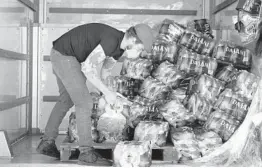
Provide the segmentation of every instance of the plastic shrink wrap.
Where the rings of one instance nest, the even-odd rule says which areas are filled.
[[[183,87],[179,88],[178,88],[174,90],[173,89],[169,95],[169,98],[170,100],[177,99],[182,102],[183,102],[183,101],[186,97],[187,88]]]
[[[246,116],[249,106],[251,102],[246,98],[239,94],[234,92],[232,89],[229,89],[227,88],[220,94],[218,99],[214,106],[214,108],[219,109],[230,114],[240,121],[243,121]]]
[[[212,152],[201,158],[197,159],[192,162],[193,165],[209,166],[228,166],[233,167],[238,166],[245,166],[249,167],[251,166],[258,167],[262,167],[261,154],[261,139],[262,113],[262,106],[261,102],[262,96],[262,83],[260,79],[258,88],[253,98],[246,117],[242,123],[229,140],[222,145],[222,146],[217,148]]]
[[[105,100],[97,93],[92,92],[91,94],[93,102],[93,105],[91,119],[91,131],[92,139],[94,142],[98,142],[99,138],[98,132],[97,129],[97,120],[104,112],[104,106]],[[69,124],[67,134],[65,141],[71,143],[78,142],[79,140],[76,117],[76,112],[72,112],[69,117]]]
[[[197,77],[190,80],[190,84],[189,85],[187,94],[190,95],[194,93],[199,93],[200,96],[206,98],[206,100],[207,100],[213,103],[216,102],[217,99],[220,93],[224,88],[224,82],[221,81],[211,76],[204,74],[202,75]]]
[[[79,137],[77,131],[76,115],[75,112],[72,112],[69,117],[69,124],[68,128],[67,137],[68,142],[72,143],[77,142],[79,141]]]
[[[142,80],[136,79],[131,78],[123,76],[108,76],[105,83],[106,84],[108,88],[112,91],[117,92],[131,100],[135,98],[134,97],[138,95],[139,90],[142,83]]]
[[[235,68],[234,67],[231,63],[230,65],[224,67],[216,74],[215,78],[225,82],[227,83],[231,81],[233,79],[235,79],[238,73],[238,70]]]
[[[170,63],[166,61],[162,63],[158,66],[158,67],[152,74],[152,76],[156,79],[157,79],[165,84],[170,87],[174,89],[174,88],[178,87],[180,80],[184,78],[186,74],[177,69],[177,67]]]
[[[180,44],[184,46],[188,49],[190,49],[197,53],[202,55],[206,55],[210,56],[212,54],[216,43],[214,42],[216,41],[203,34],[199,32],[195,31],[186,30],[182,37],[180,41]]]
[[[159,111],[163,116],[166,121],[168,121],[168,123],[174,127],[179,127],[187,125],[191,125],[195,120],[195,117],[193,113],[188,111],[184,106],[178,99],[173,99],[175,100],[170,100],[158,107]]]
[[[203,122],[207,121],[208,118],[210,114],[213,107],[211,102],[207,100],[206,99],[206,98],[201,96],[197,93],[193,93],[195,94],[191,95],[188,101],[187,105],[187,109],[196,116],[196,119],[201,121]]]
[[[212,112],[204,126],[207,130],[216,132],[224,141],[227,141],[234,133],[240,124],[240,122],[233,116],[232,115],[220,110],[218,110],[213,112]]]
[[[216,133],[212,131],[207,131],[209,132],[206,132],[199,134],[196,135],[196,139],[197,139],[200,151],[202,155],[205,155],[211,152],[216,148],[221,146],[222,144],[222,140],[220,136]]]
[[[212,30],[209,22],[207,19],[197,19],[193,21],[193,26],[195,30],[204,34],[208,36],[208,37],[213,39],[214,38],[212,34]]]
[[[142,80],[148,77],[153,69],[154,68],[153,65],[152,61],[148,59],[138,58],[136,59],[125,59],[125,60],[122,66],[122,70],[121,70],[120,74],[130,78],[136,79],[140,79]]]
[[[259,80],[259,77],[245,70],[240,70],[242,71],[239,71],[235,78],[228,84],[228,87],[233,89],[233,91],[237,93],[242,95],[250,100],[252,100],[253,96],[255,93],[257,89]]]
[[[251,65],[252,53],[251,51],[246,48],[232,43],[233,42],[220,41],[216,47],[213,53],[213,57],[217,59],[225,62],[235,64],[233,65],[245,66],[249,67]]]
[[[185,31],[185,27],[173,21],[174,20],[165,19],[162,23],[160,28],[158,37],[166,40],[167,41],[171,42],[175,41],[176,42],[180,40]]]
[[[186,49],[182,49],[180,53],[177,64],[180,71],[185,71],[183,72],[187,73],[187,76],[193,76],[197,75],[206,74],[213,76],[215,73],[218,65],[216,59],[204,55],[200,55]]]
[[[150,59],[152,59],[154,63],[160,64],[161,63],[164,61],[168,61],[172,63],[176,63],[177,62],[178,54],[180,47],[177,43],[173,42],[168,42],[160,38],[159,38],[153,43],[152,48],[151,55]]]
[[[198,143],[195,137],[195,135],[192,128],[188,127],[175,128],[171,127],[170,133],[171,135],[171,139],[174,145],[174,147],[178,153],[179,155],[179,160],[181,161],[192,160],[201,157],[201,154],[199,148]]]
[[[140,96],[136,96],[133,100],[132,106],[131,104],[129,110],[129,111],[126,117],[128,120],[130,126],[132,127],[136,127],[140,121],[148,119],[150,119],[150,117],[155,117],[151,115],[158,114],[158,108],[157,110],[158,105],[162,104],[162,101],[153,101],[146,98]]]
[[[154,144],[160,147],[160,146],[164,146],[166,143],[167,136],[169,131],[169,125],[167,122],[155,121],[141,121],[137,126],[135,129],[134,140],[139,141],[150,141]]]
[[[117,104],[114,105],[114,107],[108,104],[105,105],[105,113],[102,114],[99,118],[97,122],[97,129],[99,133],[99,137],[100,139],[104,139],[105,142],[113,143],[128,139],[128,138],[125,133],[125,130],[126,132],[128,126],[127,123],[125,116],[123,114],[124,106],[119,100]]]
[[[150,141],[140,141],[142,142],[134,141],[122,141],[117,144],[113,152],[113,154],[114,166],[119,167],[150,167],[152,163],[152,158],[151,160],[152,152],[152,145]]]
[[[165,100],[168,96],[171,90],[171,88],[170,88],[158,80],[151,77],[151,76],[147,78],[146,78],[142,84],[139,91],[140,95],[141,96],[147,98],[151,100]]]

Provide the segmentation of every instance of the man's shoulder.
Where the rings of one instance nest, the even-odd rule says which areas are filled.
[[[123,34],[123,32],[119,30],[118,29],[106,24],[100,23],[89,23],[84,25],[89,29],[97,31],[99,31],[99,30],[103,32],[108,32],[113,34],[117,33],[115,34]]]
[[[89,23],[81,25],[81,26],[90,27],[102,28],[115,29],[115,28],[109,25],[103,23],[99,23],[91,22],[93,23]]]

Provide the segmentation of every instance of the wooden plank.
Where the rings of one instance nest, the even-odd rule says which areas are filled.
[[[193,16],[197,15],[197,10],[160,10],[142,9],[121,9],[103,8],[58,8],[53,7],[49,8],[49,13],[65,13],[70,14],[68,13],[81,14],[119,14],[138,15],[193,15]]]
[[[0,57],[7,58],[7,59],[22,60],[28,60],[29,58],[27,54],[24,54],[11,51],[8,50],[0,49]]]
[[[0,101],[11,101],[16,99],[16,95],[0,95]]]
[[[0,13],[24,13],[25,12],[25,8],[23,7],[0,7]]]
[[[166,161],[178,161],[179,159],[179,155],[177,150],[173,147],[169,146],[170,147],[166,147],[163,151],[163,160]]]
[[[93,142],[91,146],[95,148],[96,149],[114,149],[117,144],[118,143],[95,143]],[[72,148],[79,148],[79,147],[78,143],[72,143],[64,142],[60,145],[64,147],[69,146]],[[174,145],[170,144],[166,144],[165,146],[161,147],[154,146],[153,149],[169,149],[174,147]]]
[[[30,9],[35,12],[36,10],[37,12],[37,9],[34,4],[34,3],[29,0],[17,0],[20,2],[24,5]]]
[[[219,12],[224,9],[236,2],[238,0],[225,0],[225,1],[216,6],[214,10],[213,9],[213,14],[217,14],[215,13]]]
[[[19,98],[12,101],[6,102],[4,102],[0,103],[0,111],[2,111],[16,107],[27,103],[30,101],[30,97],[26,96],[26,97]]]
[[[44,55],[43,58],[44,61],[50,61],[50,56],[48,55]]]
[[[57,102],[59,98],[59,96],[43,96],[43,102]]]
[[[175,148],[172,144],[168,144],[163,147],[153,147],[152,151],[153,155],[152,156],[152,161],[157,155],[157,160],[160,159],[159,162],[164,163],[164,162],[169,163],[177,163],[179,159],[178,151]],[[78,158],[79,155],[79,152],[78,153],[75,151],[77,151],[79,147],[78,143],[68,143],[64,142],[67,140],[64,140],[60,147],[60,156],[61,161],[69,161],[71,160],[74,154],[77,154],[78,156],[74,156],[76,158]],[[117,143],[93,143],[91,146],[98,150],[110,150],[113,152],[114,149]],[[113,153],[112,156],[113,158]]]

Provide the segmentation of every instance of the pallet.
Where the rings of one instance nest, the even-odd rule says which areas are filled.
[[[163,162],[168,163],[177,163],[179,158],[178,159],[178,154],[173,145],[169,144],[165,145],[167,146],[161,147],[153,147],[152,154],[152,161],[156,163],[160,162],[163,163]],[[77,159],[79,155],[79,147],[77,143],[69,143],[65,142],[61,144],[60,149],[60,160],[64,162],[67,161],[71,161]],[[115,143],[93,143],[92,146],[103,156],[108,159],[112,160],[113,156],[113,151],[116,145]]]

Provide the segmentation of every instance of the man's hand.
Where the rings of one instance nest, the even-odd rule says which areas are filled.
[[[108,91],[104,93],[106,101],[108,101],[106,102],[112,106],[115,105],[115,104],[117,100],[117,94],[116,93],[111,91]]]

